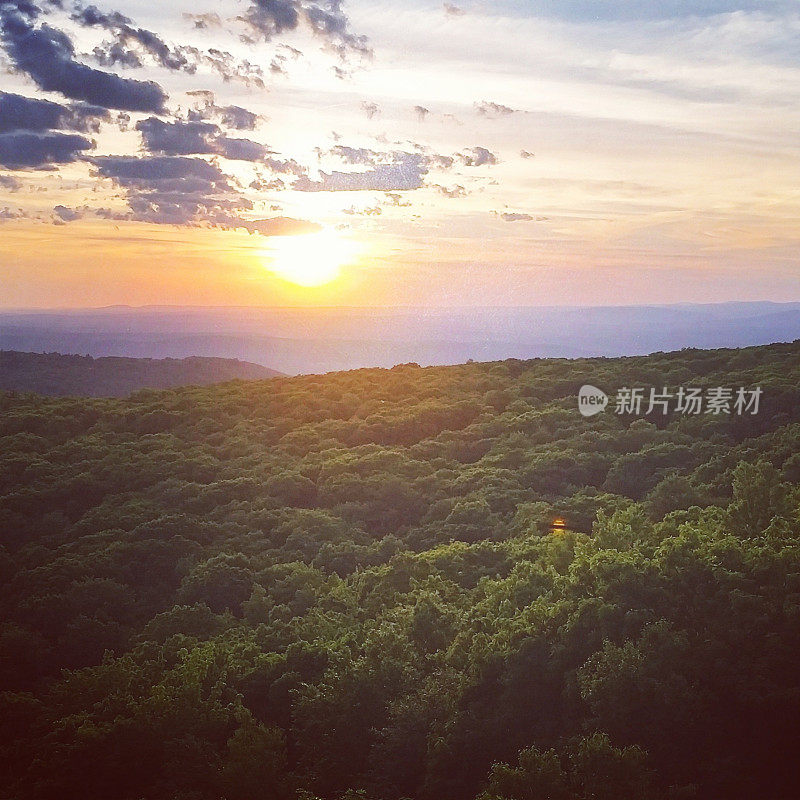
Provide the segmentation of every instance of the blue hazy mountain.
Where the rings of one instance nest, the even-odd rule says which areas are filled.
[[[411,362],[430,365],[515,358],[636,355],[685,348],[739,347],[800,339],[800,303],[742,302],[738,303],[605,307],[447,308],[293,308],[115,307],[74,311],[24,311],[0,312],[0,349],[151,358],[219,357],[251,361],[288,374],[318,372]]]

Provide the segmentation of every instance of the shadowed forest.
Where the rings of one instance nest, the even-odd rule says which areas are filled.
[[[58,399],[8,392],[0,394],[0,720],[0,796],[6,800],[654,800],[791,800],[800,785],[800,670],[800,343],[735,350],[693,351],[614,359],[508,361],[422,369],[415,365],[171,390],[144,390],[126,399]],[[673,414],[579,416],[575,397],[585,382],[613,393],[622,386],[762,387],[758,415]]]
[[[57,353],[33,353],[0,350],[0,390],[31,392],[55,396],[89,396],[100,397],[125,396],[137,390],[148,388],[165,389],[188,385],[205,385],[238,379],[262,379],[281,374],[256,364],[230,359],[198,357],[178,359],[162,359],[65,355]]]

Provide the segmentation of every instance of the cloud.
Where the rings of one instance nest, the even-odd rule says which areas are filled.
[[[263,192],[278,191],[285,188],[285,183],[280,179],[267,180],[261,176],[249,184],[249,188],[255,191]]]
[[[494,165],[498,163],[498,156],[484,147],[467,148],[464,152],[458,154],[459,158],[466,167],[477,167],[485,165]]]
[[[506,222],[517,222],[532,221],[535,219],[532,215],[525,213],[505,212],[500,215],[501,219]]]
[[[139,67],[143,65],[136,50],[150,55],[158,65],[170,70],[183,71],[193,74],[196,70],[196,59],[198,52],[195,48],[170,47],[155,32],[135,27],[129,18],[118,12],[104,13],[94,6],[82,7],[78,6],[71,15],[71,19],[84,27],[95,27],[104,29],[114,34],[114,41],[94,50],[94,55],[103,66],[111,66],[118,64],[129,67]]]
[[[383,154],[367,148],[356,148],[343,145],[335,145],[329,152],[349,164],[358,165],[375,165]]]
[[[420,188],[429,168],[428,160],[424,155],[415,153],[394,153],[394,163],[378,164],[371,169],[359,172],[343,172],[335,171],[330,173],[320,172],[320,179],[316,182],[304,176],[294,183],[292,188],[298,191],[310,192],[337,191],[360,191],[371,190],[387,192],[409,191]]]
[[[152,152],[159,152],[170,155],[207,154],[214,152],[211,141],[221,133],[217,125],[205,122],[165,122],[153,117],[137,122],[135,127],[142,135],[144,146]]]
[[[83,101],[102,108],[161,113],[168,96],[156,82],[132,80],[89,67],[76,61],[74,45],[66,34],[46,24],[36,27],[33,22],[34,16],[28,7],[12,6],[8,2],[0,4],[0,39],[14,67],[32,78],[41,89],[59,93],[71,99]]]
[[[523,149],[523,150],[520,151],[520,157],[523,159],[531,159],[535,158],[535,154],[532,152]]]
[[[365,37],[354,34],[350,29],[348,17],[343,13],[341,0],[321,0],[313,2],[309,0],[255,0],[239,19],[247,24],[256,38],[268,40],[279,34],[294,30],[303,25],[325,41],[328,46],[344,58],[351,52],[366,56],[371,54]]]
[[[184,19],[190,20],[193,24],[194,28],[198,30],[206,30],[210,28],[222,28],[222,20],[219,14],[213,13],[201,13],[199,14],[185,13],[183,15]]]
[[[436,184],[432,186],[441,194],[450,199],[454,199],[464,197],[468,194],[464,186],[460,185],[456,185],[449,188],[445,186]]]
[[[455,162],[455,157],[438,154],[431,154],[429,157],[429,163],[433,166],[443,170],[448,170],[452,168]]]
[[[164,156],[132,157],[123,156],[106,156],[91,159],[99,176],[108,178],[126,191],[127,200],[134,220],[165,224],[196,225],[204,221],[213,222],[221,216],[227,217],[232,211],[251,208],[252,204],[231,186],[227,175],[216,165],[199,158]]]
[[[241,216],[241,212],[252,210],[253,204],[230,184],[229,178],[216,164],[195,157],[156,156],[142,157],[110,156],[91,159],[99,175],[110,179],[125,191],[131,213],[128,218],[135,221],[186,226],[208,225],[225,229],[244,229],[251,233],[267,236],[291,235],[318,231],[322,228],[317,223],[285,217],[252,220]]]
[[[384,210],[378,205],[376,205],[371,207],[357,208],[353,206],[342,210],[342,213],[351,216],[381,216]]]
[[[118,65],[130,68],[138,68],[143,66],[142,56],[147,56],[160,66],[169,70],[195,74],[200,63],[209,66],[228,80],[236,79],[263,87],[263,68],[246,61],[239,61],[230,53],[213,48],[206,51],[190,46],[175,46],[167,44],[160,36],[152,31],[136,26],[131,19],[118,12],[102,12],[97,7],[77,5],[71,16],[72,20],[85,27],[100,28],[113,34],[113,39],[95,48],[92,54],[102,66]],[[209,21],[219,16],[211,14],[198,16],[208,25]]]
[[[81,135],[52,132],[40,133],[21,131],[0,134],[0,165],[10,169],[43,168],[55,164],[64,164],[74,162],[86,151],[90,150],[95,146],[92,141]]]
[[[294,159],[285,159],[267,158],[263,160],[263,164],[273,172],[281,174],[291,174],[299,177],[305,175],[307,172],[306,168],[301,165]]]
[[[488,101],[483,101],[474,103],[475,111],[481,116],[489,118],[496,118],[517,113],[517,109],[512,108],[508,106]]]
[[[78,103],[67,106],[45,100],[27,97],[15,94],[0,92],[0,133],[16,130],[23,130],[40,132],[48,130],[66,129],[84,132],[97,131],[100,119],[111,119],[108,110]]]
[[[448,2],[443,3],[443,9],[445,13],[449,16],[461,16],[467,13],[465,10],[455,5]]]
[[[412,108],[419,122],[424,122],[427,117],[430,113],[429,109],[420,105],[416,105]]]
[[[253,162],[264,161],[268,153],[270,152],[266,146],[252,140],[223,136],[215,140],[214,144],[217,149],[217,154],[229,159]]]
[[[285,75],[289,75],[286,65],[290,60],[294,60],[302,56],[302,52],[296,48],[283,44],[277,46],[281,51],[276,53],[270,65],[270,71],[274,74]]]
[[[361,106],[362,110],[370,120],[380,115],[381,111],[380,107],[374,102],[362,101]]]
[[[8,175],[0,175],[0,188],[1,188],[11,193],[19,192],[23,186],[20,181],[12,176]]]
[[[3,208],[0,208],[0,222],[19,219],[25,217],[25,212],[21,209],[11,209],[7,207]]]
[[[63,127],[64,119],[67,115],[66,107],[52,102],[30,98],[14,94],[0,92],[0,133],[15,130],[43,131]]]
[[[208,66],[215,71],[227,82],[235,80],[250,86],[265,89],[264,72],[262,67],[247,60],[239,60],[229,52],[210,47],[206,52],[197,51],[197,58],[199,62]]]
[[[210,154],[219,155],[232,160],[259,161],[265,159],[270,151],[262,144],[246,139],[238,139],[225,136],[217,124],[195,121],[183,121],[165,122],[153,116],[137,123],[136,128],[142,135],[145,147],[151,152],[169,155],[195,155]]]
[[[225,127],[237,130],[254,130],[262,118],[258,114],[236,105],[221,106],[217,104],[213,92],[205,90],[188,91],[188,94],[197,97],[201,102],[187,113],[188,121],[207,121],[213,119],[219,120]]]
[[[80,210],[66,207],[62,205],[58,205],[54,207],[53,212],[60,221],[65,222],[71,222],[79,219],[84,215]]]
[[[215,107],[215,111],[219,114],[220,119],[225,126],[238,130],[254,130],[260,118],[258,115],[242,107],[234,105],[219,107]]]
[[[394,207],[408,207],[412,204],[407,201],[403,201],[403,195],[396,193],[386,193],[386,197],[387,201],[386,205]]]
[[[281,216],[267,219],[245,220],[230,218],[228,225],[219,225],[223,227],[238,228],[244,229],[251,233],[256,233],[266,236],[283,236],[298,235],[322,231],[322,226],[314,222]]]

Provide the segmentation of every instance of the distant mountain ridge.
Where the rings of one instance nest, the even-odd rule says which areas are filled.
[[[598,307],[376,308],[118,307],[64,311],[0,311],[0,349],[41,352],[69,352],[154,358],[198,356],[233,358],[265,365],[288,374],[315,373],[416,362],[424,366],[519,358],[577,357],[642,355],[691,347],[704,349],[737,348],[800,339],[800,303],[739,302],[731,303]]]
[[[154,359],[149,358],[103,357],[9,351],[0,351],[0,390],[31,392],[53,396],[123,397],[144,388],[167,389],[190,385],[206,385],[238,379],[253,380],[275,377],[282,373],[260,365],[233,359],[201,357]]]

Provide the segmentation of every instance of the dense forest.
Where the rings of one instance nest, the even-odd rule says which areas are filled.
[[[688,351],[620,359],[510,361],[422,369],[418,365],[138,393],[126,399],[59,399],[0,393],[0,720],[0,796],[6,800],[595,800],[787,800],[798,797],[800,718],[800,343],[736,350]],[[589,419],[578,414],[576,396],[585,382],[613,393],[623,387],[762,387],[759,414],[616,414],[613,406]]]
[[[257,364],[227,358],[192,357],[180,359],[167,358],[163,359],[66,355],[55,353],[34,353],[0,350],[0,390],[31,392],[53,396],[124,397],[137,390],[148,388],[165,389],[191,385],[202,386],[239,379],[263,379],[281,374]]]

